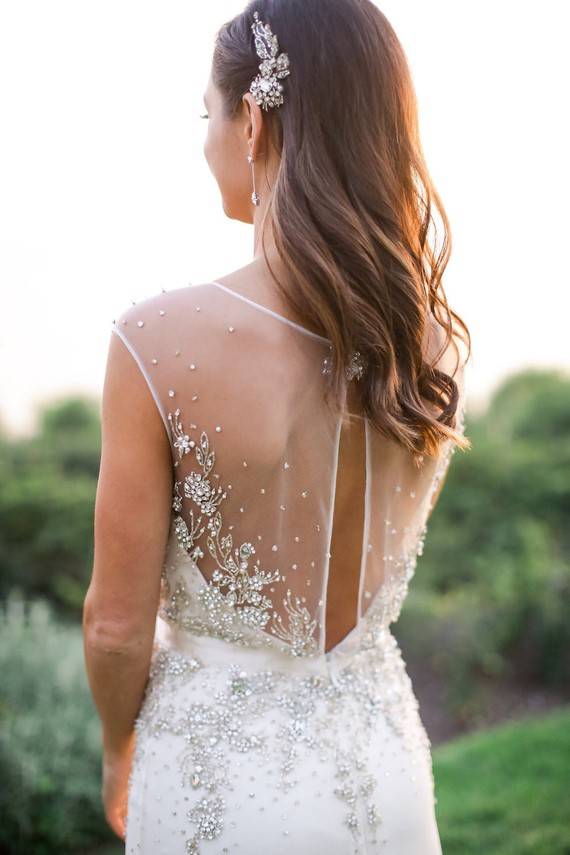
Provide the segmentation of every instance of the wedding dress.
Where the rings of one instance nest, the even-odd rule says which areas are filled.
[[[162,570],[162,587],[149,683],[136,725],[136,751],[129,782],[126,853],[285,855],[384,853],[388,855],[441,855],[430,745],[401,653],[389,627],[398,617],[424,541],[432,498],[448,467],[454,447],[449,441],[436,459],[426,457],[420,469],[397,443],[382,436],[362,416],[345,422],[324,399],[323,388],[333,349],[327,339],[216,281],[163,292],[130,306],[112,325],[143,373],[164,423],[172,453],[173,489],[170,534]],[[328,642],[328,623],[347,630],[332,647]],[[453,374],[454,350],[448,346],[439,366]],[[461,364],[455,378],[460,386],[460,426],[463,430],[464,388]]]

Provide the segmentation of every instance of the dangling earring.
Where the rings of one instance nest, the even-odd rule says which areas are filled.
[[[251,195],[251,200],[254,205],[258,206],[261,200],[255,189],[255,182],[254,165],[253,167],[254,160],[252,155],[248,154],[247,158],[249,163],[252,165],[252,173],[253,191]]]

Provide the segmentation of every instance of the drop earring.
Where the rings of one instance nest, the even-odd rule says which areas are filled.
[[[252,167],[252,173],[253,191],[251,195],[251,201],[255,206],[259,206],[261,200],[255,189],[255,179],[254,168],[253,163],[254,165],[254,160],[252,154],[248,154],[247,158]]]

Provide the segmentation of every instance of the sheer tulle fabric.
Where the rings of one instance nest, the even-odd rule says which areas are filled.
[[[395,855],[440,855],[430,748],[404,662],[389,626],[397,619],[422,550],[433,496],[450,463],[452,444],[418,469],[405,451],[376,432],[365,418],[346,422],[325,403],[323,365],[330,352],[328,340],[215,282],[163,292],[126,309],[111,327],[134,357],[154,398],[170,442],[174,480],[170,537],[165,557],[151,678],[137,724],[137,750],[130,786],[127,851],[151,853],[311,853],[323,842],[332,853],[380,852]],[[329,601],[342,578],[355,597],[337,597],[347,629],[340,641],[330,644],[327,620],[338,619]],[[466,402],[462,365],[454,378],[460,383],[461,430]],[[451,347],[439,364],[453,374],[456,353]],[[339,533],[352,532],[334,556]],[[359,459],[351,451],[359,440]]]

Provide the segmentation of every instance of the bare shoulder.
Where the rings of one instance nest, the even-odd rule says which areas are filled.
[[[189,309],[207,299],[212,287],[211,281],[199,284],[183,286],[178,288],[164,289],[139,300],[133,301],[130,306],[124,308],[117,316],[113,323],[117,326],[136,325],[141,328],[147,323],[169,317],[178,316],[179,311]]]

